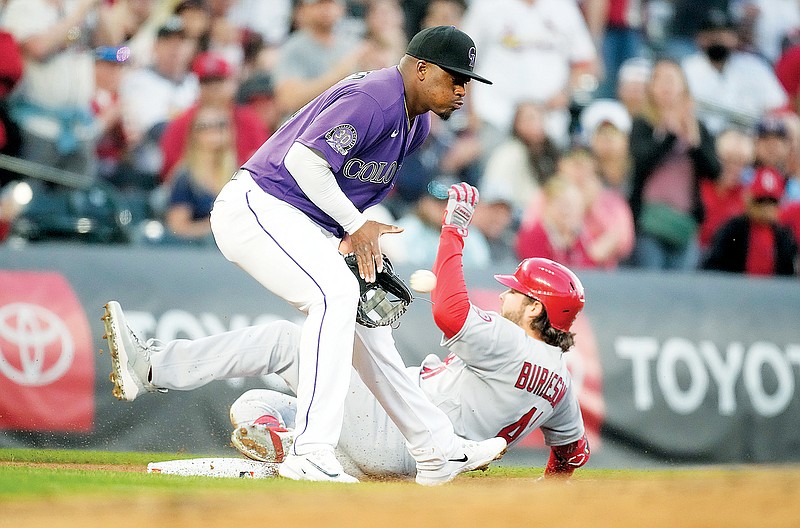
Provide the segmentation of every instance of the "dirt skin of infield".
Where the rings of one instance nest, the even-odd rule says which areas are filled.
[[[393,526],[422,527],[478,526],[519,527],[533,526],[567,528],[629,527],[676,528],[741,527],[800,528],[800,469],[773,468],[662,474],[576,479],[570,482],[545,482],[524,478],[493,478],[463,476],[447,486],[426,489],[412,483],[392,482],[366,486],[299,483],[269,492],[161,494],[138,491],[126,497],[77,496],[0,502],[0,526],[35,528],[152,527],[169,526],[174,528],[240,526],[277,522],[289,526],[371,528]]]

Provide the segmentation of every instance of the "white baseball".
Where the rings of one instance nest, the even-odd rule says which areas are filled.
[[[431,270],[421,269],[414,272],[410,277],[410,287],[415,291],[421,293],[429,293],[436,285],[437,281],[437,277]]]

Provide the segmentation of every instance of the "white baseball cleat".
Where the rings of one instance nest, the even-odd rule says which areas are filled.
[[[101,318],[106,329],[103,338],[108,340],[113,369],[110,375],[110,379],[114,385],[112,393],[118,400],[133,401],[139,395],[145,392],[166,392],[166,389],[158,389],[148,381],[150,370],[150,356],[153,351],[150,347],[150,342],[144,344],[130,329],[127,324],[120,304],[115,301],[109,301],[105,306],[105,315]]]
[[[282,463],[294,440],[294,432],[283,427],[278,419],[272,416],[265,415],[252,422],[236,426],[231,435],[231,445],[245,456],[256,461],[276,463]]]
[[[457,454],[442,463],[430,468],[428,463],[417,465],[416,482],[421,485],[432,486],[444,484],[451,481],[459,474],[475,470],[486,470],[491,462],[502,458],[507,449],[507,443],[505,439],[500,437],[494,437],[480,442],[464,440]]]
[[[324,449],[301,455],[288,454],[279,468],[279,475],[293,480],[319,481],[349,483],[358,483],[358,479],[346,473],[331,450]]]

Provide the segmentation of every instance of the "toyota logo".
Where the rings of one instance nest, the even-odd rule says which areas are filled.
[[[0,308],[0,373],[19,385],[38,386],[50,384],[64,375],[71,366],[75,353],[75,346],[71,333],[61,318],[51,311],[39,305],[24,303],[11,303]]]

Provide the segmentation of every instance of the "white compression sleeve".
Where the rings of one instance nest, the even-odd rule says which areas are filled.
[[[299,143],[295,142],[290,148],[285,157],[284,164],[297,183],[300,188],[312,202],[342,226],[348,234],[358,230],[368,219],[359,211],[339,187],[331,170],[325,159],[309,148]]]

